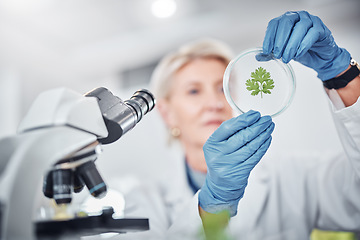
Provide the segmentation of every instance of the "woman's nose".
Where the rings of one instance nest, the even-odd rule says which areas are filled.
[[[206,101],[208,108],[212,109],[219,110],[223,109],[225,106],[225,105],[224,101],[222,97],[218,96],[215,94],[214,93],[211,97],[210,95]]]
[[[218,109],[223,109],[224,107],[224,103],[221,101],[217,101],[214,105],[215,108]]]

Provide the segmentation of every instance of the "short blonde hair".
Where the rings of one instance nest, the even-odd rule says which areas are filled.
[[[169,94],[171,88],[172,78],[177,71],[187,64],[195,59],[202,58],[213,58],[218,59],[226,65],[230,62],[233,56],[232,52],[228,46],[222,42],[214,39],[201,39],[187,44],[182,46],[175,51],[163,57],[153,72],[150,83],[150,88],[156,99],[164,98],[168,98]]]

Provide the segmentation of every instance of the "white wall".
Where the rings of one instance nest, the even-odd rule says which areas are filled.
[[[0,68],[0,112],[1,110],[0,117],[0,138],[2,137],[11,135],[15,133],[19,121],[20,113],[21,96],[19,91],[20,85],[19,79],[17,73],[8,68]]]
[[[291,105],[285,112],[274,118],[276,126],[273,136],[273,141],[268,153],[275,156],[279,155],[296,154],[302,155],[323,153],[328,154],[336,153],[342,150],[330,112],[327,98],[321,82],[316,76],[316,72],[292,61],[291,63],[294,69],[296,75],[297,85],[295,96]],[[104,147],[103,161],[98,162],[101,170],[108,176],[125,174],[132,172],[146,177],[161,178],[163,172],[160,166],[164,164],[171,164],[171,159],[178,156],[178,148],[167,148],[166,141],[163,137],[166,133],[158,113],[154,111],[148,114],[131,132],[112,146],[108,146]],[[358,43],[360,38],[360,33],[356,30],[360,21],[360,16],[350,18],[342,17],[342,14],[337,14],[335,19],[330,15],[334,10],[328,6],[327,12],[323,10],[325,22],[329,22],[328,26],[333,33],[336,40],[339,45],[348,49],[354,58],[360,59],[360,47]],[[240,51],[254,46],[254,43],[261,43],[263,34],[263,29],[255,29],[260,32],[259,36],[254,38],[242,39],[245,47],[233,46]],[[321,16],[322,10],[316,8],[314,12]],[[125,93],[124,96],[130,96],[131,93]]]
[[[57,55],[55,39],[53,43],[54,48],[40,44],[30,52],[34,52],[34,58],[26,55],[27,60],[18,65],[14,59],[23,58],[20,51],[10,58],[15,73],[6,69],[0,73],[0,137],[15,133],[15,128],[36,96],[46,89],[63,86],[85,93],[95,87],[106,86],[123,100],[128,99],[137,88],[147,88],[147,84],[132,87],[132,89],[122,89],[118,73],[124,65],[135,67],[136,63],[142,64],[153,61],[181,43],[202,36],[216,36],[227,41],[238,51],[261,45],[267,21],[287,10],[308,10],[312,13],[321,17],[333,33],[337,43],[349,50],[353,57],[360,60],[360,48],[359,43],[360,35],[358,24],[360,20],[358,0],[298,1],[264,1],[265,6],[273,4],[272,8],[262,9],[247,8],[247,3],[237,13],[236,8],[224,19],[225,11],[220,19],[216,14],[199,15],[199,19],[192,16],[191,21],[185,18],[181,21],[170,23],[139,32],[129,31],[127,41],[121,42],[125,37],[120,38],[112,36],[106,41],[101,41],[95,44],[77,42],[80,48],[73,52],[71,47],[62,55]],[[282,114],[274,119],[276,127],[270,152],[276,154],[333,151],[340,151],[341,147],[328,109],[328,104],[320,81],[316,77],[315,72],[296,63],[292,63],[297,79],[297,90],[291,106]],[[178,149],[171,149],[166,146],[165,129],[158,113],[154,110],[144,117],[138,125],[114,144],[104,146],[104,151],[97,163],[105,179],[129,174],[133,174],[150,178],[160,179],[163,172],[162,164],[171,164],[171,158],[178,157]],[[125,52],[123,58],[108,58],[112,55],[111,48],[120,56],[120,50]],[[32,47],[36,39],[26,42],[26,38],[22,38],[25,42],[24,51]],[[247,11],[257,11],[253,19],[245,15]],[[223,20],[225,24],[214,24],[218,20]],[[0,63],[6,62],[2,55]],[[14,30],[13,35],[20,35]],[[3,50],[7,45],[0,45]],[[114,68],[118,63],[119,69]],[[55,58],[48,58],[51,54]],[[125,45],[132,41],[131,45]]]

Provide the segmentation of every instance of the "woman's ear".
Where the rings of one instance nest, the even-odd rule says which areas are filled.
[[[168,128],[170,128],[174,127],[174,119],[170,105],[168,101],[164,99],[158,99],[156,105],[161,116]]]

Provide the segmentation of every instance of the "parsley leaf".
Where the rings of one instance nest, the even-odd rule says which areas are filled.
[[[255,70],[255,72],[251,72],[251,79],[248,79],[245,84],[246,84],[247,88],[246,89],[251,92],[252,90],[251,95],[255,96],[259,94],[260,93],[261,94],[261,98],[263,97],[262,94],[271,94],[270,90],[274,88],[274,83],[273,79],[271,79],[270,73],[266,71],[266,69],[260,67]]]

